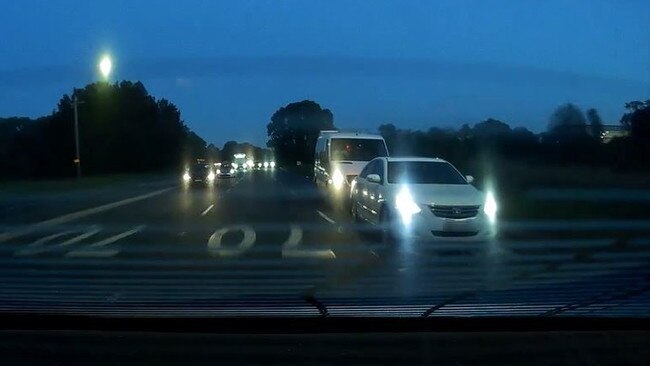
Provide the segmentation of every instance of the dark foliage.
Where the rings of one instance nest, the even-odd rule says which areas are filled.
[[[16,118],[0,119],[0,176],[16,178],[70,177],[75,175],[74,118],[73,102],[75,95],[79,101],[78,107],[81,162],[84,174],[138,172],[161,169],[178,164],[185,159],[204,156],[207,152],[205,141],[189,129],[184,123],[177,107],[166,99],[157,100],[149,94],[141,82],[122,81],[114,84],[99,82],[73,91],[72,95],[64,95],[51,115],[34,120],[26,118]]]
[[[330,130],[334,128],[332,111],[326,109],[322,109],[320,105],[312,101],[306,100],[289,104],[275,112],[271,118],[271,122],[267,126],[267,133],[269,137],[268,146],[274,149],[277,159],[282,162],[294,165],[296,161],[308,163],[313,163],[313,154],[316,140],[321,130]]]

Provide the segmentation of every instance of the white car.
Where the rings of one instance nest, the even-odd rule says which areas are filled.
[[[470,176],[464,177],[456,168],[445,160],[434,158],[401,158],[381,157],[373,159],[352,182],[350,195],[352,216],[357,221],[366,221],[381,229],[383,240],[410,238],[424,240],[485,240],[494,235],[497,206],[493,193],[482,193],[470,184],[474,179]]]

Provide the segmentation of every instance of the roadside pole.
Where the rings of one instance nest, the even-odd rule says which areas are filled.
[[[74,116],[75,150],[75,157],[74,161],[76,165],[77,180],[81,178],[81,166],[80,157],[79,138],[78,115],[78,109],[77,107],[79,103],[76,94],[73,101],[74,111]]]

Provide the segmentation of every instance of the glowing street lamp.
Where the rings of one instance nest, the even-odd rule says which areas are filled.
[[[108,79],[112,70],[112,62],[109,56],[108,55],[104,55],[101,60],[99,64],[99,69],[104,79]]]

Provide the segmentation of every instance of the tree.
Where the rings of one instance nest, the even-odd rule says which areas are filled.
[[[645,102],[635,101],[630,102],[625,105],[627,112],[622,117],[620,122],[630,133],[633,138],[640,139],[638,138],[645,139],[650,138],[650,100],[646,100]]]
[[[548,132],[556,136],[570,137],[585,136],[587,133],[585,116],[579,108],[570,103],[557,107],[549,119]]]
[[[491,118],[486,120],[475,125],[472,130],[472,135],[478,138],[492,138],[505,137],[511,133],[511,129],[509,125],[501,121]]]
[[[80,145],[80,152],[84,175],[91,174],[145,171],[169,167],[185,159],[204,157],[206,152],[206,142],[186,126],[177,107],[166,99],[157,100],[149,94],[141,82],[122,81],[114,84],[102,82],[90,84],[82,88],[74,88],[72,93],[61,96],[56,109],[51,115],[34,120],[5,123],[0,121],[0,163],[12,169],[3,169],[0,175],[14,177],[55,177],[72,176],[75,172],[73,160],[75,155],[73,98],[77,98],[84,103],[78,105]]]
[[[313,156],[315,143],[320,131],[334,129],[333,116],[330,110],[326,109],[322,109],[318,103],[307,100],[292,103],[276,111],[271,118],[270,122],[267,126],[267,132],[269,139],[267,145],[275,149],[276,156],[281,162],[292,163],[299,161],[313,163]]]
[[[603,124],[601,119],[597,110],[593,108],[587,109],[587,118],[590,125],[591,135],[599,140],[603,131]]]
[[[379,133],[384,139],[387,145],[389,153],[392,154],[395,152],[395,145],[397,142],[397,130],[393,123],[389,123],[387,124],[381,124],[378,128]]]

